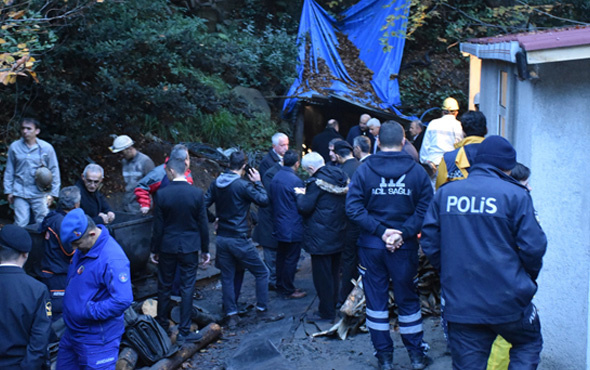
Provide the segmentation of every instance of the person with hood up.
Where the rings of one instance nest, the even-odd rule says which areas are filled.
[[[347,221],[345,211],[345,201],[348,188],[348,175],[339,168],[332,166],[326,166],[320,153],[312,152],[303,157],[302,166],[311,176],[306,182],[305,189],[296,188],[297,196],[297,209],[303,217],[304,227],[304,249],[311,255],[312,273],[313,282],[319,299],[319,308],[318,313],[309,319],[315,322],[320,321],[334,322],[335,317],[335,310],[338,300],[339,270],[341,254],[344,248],[345,241],[342,237],[346,232]],[[346,145],[350,146],[347,142],[343,141]]]
[[[357,170],[352,179],[346,202],[346,212],[349,218],[362,229],[357,243],[366,299],[367,324],[381,369],[393,369],[393,342],[390,335],[388,302],[389,298],[389,286],[391,278],[396,302],[398,306],[400,333],[404,344],[409,354],[413,369],[424,369],[431,361],[424,353],[423,333],[420,301],[413,281],[418,269],[418,244],[417,235],[420,231],[424,216],[432,197],[432,188],[426,171],[406,153],[402,152],[404,133],[402,126],[396,123],[382,124],[377,142],[382,150],[371,156]]]
[[[210,186],[205,196],[205,206],[208,208],[215,203],[215,212],[218,223],[216,243],[217,247],[216,266],[221,270],[222,294],[223,306],[227,320],[228,327],[233,328],[239,323],[237,303],[246,268],[256,278],[256,311],[260,318],[268,315],[268,285],[269,271],[259,255],[250,238],[250,206],[252,202],[261,207],[266,207],[269,203],[267,193],[262,184],[259,172],[253,168],[247,168],[247,157],[241,150],[230,154],[229,165],[229,171],[221,174]],[[247,175],[248,180],[241,177]]]

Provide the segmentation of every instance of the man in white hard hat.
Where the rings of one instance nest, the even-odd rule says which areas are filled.
[[[122,173],[126,184],[125,191],[124,204],[123,209],[127,212],[136,213],[140,213],[140,206],[136,199],[134,191],[137,186],[139,181],[155,167],[154,163],[151,158],[137,150],[134,146],[134,142],[128,135],[121,135],[114,139],[113,145],[109,149],[114,153],[122,153],[123,157],[122,162]]]
[[[4,192],[7,196],[8,202],[13,206],[15,214],[15,224],[23,227],[29,224],[31,211],[34,217],[35,222],[40,223],[48,213],[47,200],[46,196],[57,197],[60,189],[60,176],[59,167],[55,151],[51,144],[38,138],[40,131],[40,122],[31,118],[24,118],[21,123],[21,132],[22,138],[12,143],[8,151],[4,176]]]
[[[457,119],[459,108],[458,101],[451,97],[449,97],[444,100],[442,107],[442,117],[431,121],[428,126],[424,135],[422,146],[420,150],[420,162],[429,166],[432,170],[432,176],[436,175],[436,170],[442,159],[444,153],[455,149],[454,145],[463,139],[463,132],[461,124]]]

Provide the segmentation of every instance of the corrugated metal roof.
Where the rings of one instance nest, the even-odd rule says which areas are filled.
[[[539,31],[534,31],[523,33],[495,36],[468,40],[469,43],[478,44],[490,44],[505,43],[515,41],[526,51],[534,51],[585,45],[590,45],[590,26],[576,26],[572,27],[561,28]]]

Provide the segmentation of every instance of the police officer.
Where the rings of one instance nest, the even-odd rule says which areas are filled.
[[[22,268],[26,261],[32,246],[32,241],[27,231],[15,225],[6,225],[0,232],[0,290],[3,296],[3,301],[0,305],[0,368],[9,370],[16,369],[39,369],[44,366],[47,358],[47,346],[49,339],[52,312],[47,288],[41,283],[26,274]]]
[[[385,123],[381,127],[377,141],[382,151],[370,156],[357,170],[352,179],[346,202],[346,212],[349,218],[362,228],[357,242],[367,304],[367,324],[381,369],[393,369],[393,343],[389,333],[388,294],[391,279],[396,302],[398,304],[400,332],[404,344],[409,354],[413,369],[424,369],[431,361],[424,353],[422,347],[423,334],[420,301],[413,280],[418,268],[418,246],[417,235],[420,230],[424,215],[432,196],[432,190],[428,176],[422,167],[409,155],[403,151],[404,131],[399,123]]]
[[[468,178],[462,181],[451,182],[440,187],[436,194],[424,220],[421,243],[423,249],[432,264],[441,274],[441,284],[445,299],[445,317],[448,321],[450,346],[454,369],[485,368],[492,343],[499,334],[513,345],[510,351],[510,368],[521,369],[537,368],[542,344],[539,318],[532,299],[537,289],[536,281],[547,245],[546,237],[536,219],[531,197],[525,186],[509,176],[510,170],[516,163],[516,152],[507,140],[499,136],[490,136],[481,143]]]
[[[86,215],[82,209],[78,208],[68,213],[61,223],[60,237],[63,243],[76,249],[68,272],[67,283],[63,304],[63,314],[66,330],[60,341],[57,362],[57,369],[114,369],[118,356],[120,340],[124,330],[123,312],[131,305],[133,298],[130,277],[129,261],[119,244],[110,236],[106,226],[96,225],[90,217]]]

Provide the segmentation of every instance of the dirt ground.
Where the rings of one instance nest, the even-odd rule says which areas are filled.
[[[296,286],[309,294],[304,299],[289,300],[278,297],[275,292],[270,291],[270,311],[285,314],[285,318],[275,322],[259,322],[253,309],[242,317],[239,325],[236,330],[229,330],[224,326],[221,339],[203,349],[183,365],[184,368],[203,368],[216,370],[227,369],[270,369],[274,370],[287,369],[377,369],[377,361],[373,354],[374,350],[368,333],[360,333],[350,336],[345,340],[341,340],[336,337],[320,337],[312,338],[312,334],[329,328],[328,324],[318,325],[305,322],[306,316],[312,314],[317,308],[318,301],[313,285],[309,255],[304,254],[295,281]],[[425,317],[424,322],[425,340],[431,345],[429,355],[435,361],[428,369],[440,370],[451,368],[451,358],[446,352],[446,344],[439,322],[439,317]],[[221,315],[221,285],[217,278],[213,277],[200,284],[200,292],[204,298],[197,301],[198,305],[214,314]],[[395,344],[394,363],[397,369],[411,369],[409,358],[398,333],[392,330],[391,334]],[[239,302],[245,305],[254,305],[256,301],[253,276],[247,273]],[[199,270],[199,274],[206,273]]]

